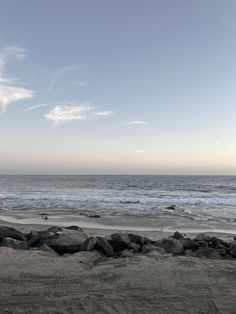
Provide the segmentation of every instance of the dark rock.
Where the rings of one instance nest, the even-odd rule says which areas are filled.
[[[216,249],[207,247],[200,247],[199,249],[194,252],[195,256],[200,258],[215,259],[221,259],[221,255],[220,254]]]
[[[176,231],[173,236],[175,239],[183,239],[184,237],[180,232]]]
[[[199,246],[197,242],[194,241],[189,238],[181,238],[180,241],[183,245],[184,250],[189,249],[194,250],[198,249]]]
[[[139,245],[143,245],[146,244],[151,243],[151,240],[146,237],[145,237],[131,233],[130,233],[128,234],[127,234],[130,241]]]
[[[210,242],[211,238],[211,237],[203,233],[201,233],[197,235],[193,240],[197,242]]]
[[[0,244],[4,238],[10,238],[15,239],[20,241],[24,241],[25,239],[25,237],[23,233],[13,228],[9,227],[0,226]]]
[[[11,238],[4,238],[2,242],[2,246],[8,247],[14,249],[28,250],[28,247],[26,242],[25,241],[21,241]]]
[[[139,201],[120,201],[121,204],[138,204],[141,202]]]
[[[114,255],[114,252],[112,247],[108,242],[107,240],[101,237],[97,237],[97,242],[95,246],[95,249],[108,257],[110,257]]]
[[[73,226],[66,227],[65,229],[73,230],[81,232],[83,232],[83,229],[78,226],[71,225]]]
[[[116,233],[111,235],[111,240],[108,240],[108,241],[111,245],[112,246],[114,251],[116,252],[120,252],[127,249],[132,249],[137,252],[139,252],[141,248],[141,245],[131,242],[128,235],[127,234],[117,233]]]
[[[107,240],[101,237],[90,237],[81,245],[80,250],[81,251],[89,251],[96,250],[100,252],[108,257],[110,257],[114,255],[114,252],[112,247]]]
[[[89,238],[85,240],[82,244],[80,248],[80,251],[90,251],[95,250],[95,246],[97,242],[97,238],[95,237],[89,237]]]
[[[220,239],[216,237],[211,237],[210,242],[209,240],[209,245],[213,247],[214,248],[218,249],[219,248],[228,248],[229,246],[229,244],[221,239]]]
[[[170,206],[169,206],[165,209],[172,210],[176,210],[176,205],[172,205]]]
[[[235,259],[236,257],[236,245],[231,245],[229,251],[230,249],[230,253]]]
[[[153,243],[155,244],[153,245],[157,246],[162,247],[166,252],[176,254],[182,254],[183,252],[183,244],[178,240],[174,238],[164,238],[162,239]]]
[[[43,231],[35,231],[31,232],[29,238],[31,239],[28,241],[28,245],[29,247],[40,246],[44,244],[50,240],[56,237],[63,232],[63,229],[59,227],[52,227],[47,230]]]
[[[87,217],[92,218],[101,218],[101,216],[97,214],[93,214],[95,215],[90,215]]]

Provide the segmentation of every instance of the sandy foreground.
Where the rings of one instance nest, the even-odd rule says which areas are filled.
[[[101,258],[97,252],[82,252],[70,255],[56,256],[48,252],[15,250],[0,246],[0,313],[135,313],[236,313],[236,262],[228,260],[210,260],[179,256],[173,256],[169,254],[161,254],[155,251],[146,255],[138,254],[125,258]],[[1,221],[1,225],[12,226],[21,231],[45,229],[49,226],[27,225],[17,225]],[[114,232],[110,230],[102,230],[88,229],[84,231],[92,235],[96,234],[103,235]],[[157,239],[166,235],[162,232],[142,232],[137,232]],[[225,233],[224,238],[232,237]]]

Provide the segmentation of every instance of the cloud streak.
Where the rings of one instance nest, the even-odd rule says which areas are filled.
[[[52,77],[50,81],[50,82],[49,86],[47,90],[48,92],[52,90],[57,82],[59,80],[66,74],[77,70],[81,67],[80,66],[76,64],[72,65],[70,65],[62,68],[57,71]],[[81,86],[84,86],[84,84],[83,82],[75,82],[78,83],[83,83],[83,85],[79,85]]]
[[[134,121],[130,121],[126,124],[131,125],[146,125],[149,123],[145,121],[132,120]]]
[[[113,112],[111,111],[104,111],[100,112],[97,112],[96,111],[95,116],[106,117],[113,115]]]
[[[26,99],[30,99],[33,98],[34,94],[33,90],[27,89],[22,87],[17,84],[17,80],[13,78],[9,78],[5,77],[6,66],[11,60],[15,58],[20,60],[26,58],[26,51],[19,47],[13,45],[8,47],[3,48],[0,52],[0,107],[4,111],[10,103]]]

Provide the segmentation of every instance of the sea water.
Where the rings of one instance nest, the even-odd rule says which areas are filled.
[[[51,175],[36,176],[0,176],[0,215],[6,215],[28,213],[35,214],[46,213],[50,215],[82,215],[87,216],[97,214],[101,216],[130,216],[156,218],[166,216],[176,216],[188,218],[192,220],[218,221],[236,223],[236,176],[155,176],[101,175]]]

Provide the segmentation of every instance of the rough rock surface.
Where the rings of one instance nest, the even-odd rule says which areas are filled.
[[[182,254],[183,252],[183,244],[178,240],[174,238],[164,238],[160,240],[155,242],[154,244],[155,246],[159,246],[163,248],[166,252],[176,254]]]
[[[26,240],[25,239],[25,235],[21,232],[15,229],[10,227],[0,226],[0,244],[4,238],[10,238],[22,241]]]
[[[27,250],[28,248],[28,246],[26,242],[25,241],[21,241],[11,238],[7,237],[2,240],[2,246],[9,247],[9,248],[18,249]]]

